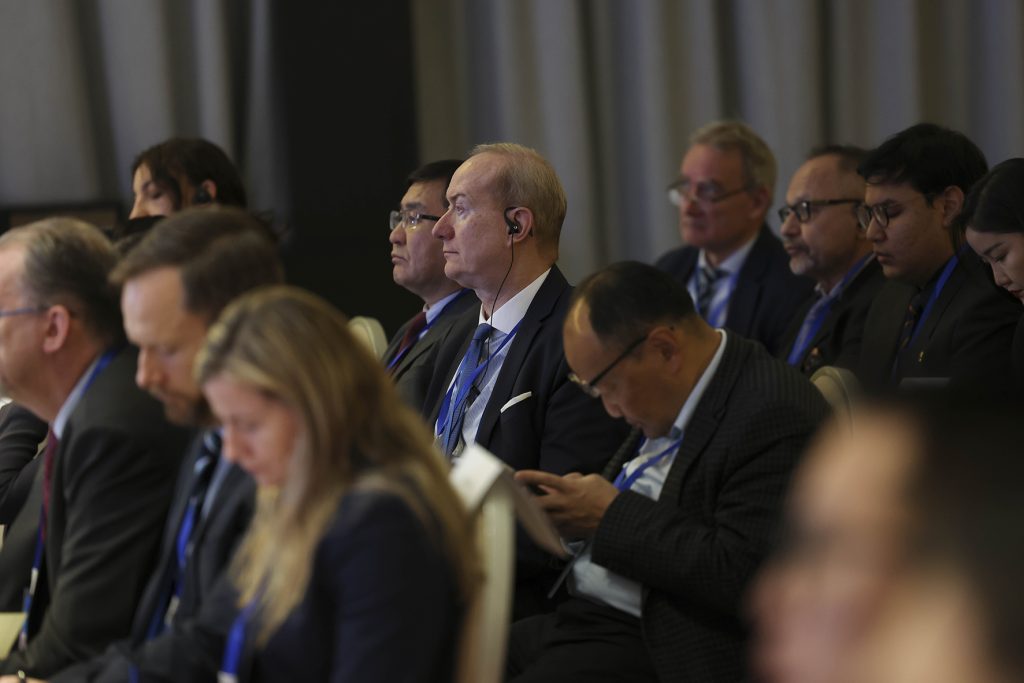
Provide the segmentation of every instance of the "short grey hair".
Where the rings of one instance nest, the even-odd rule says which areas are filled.
[[[0,249],[19,245],[25,249],[25,255],[20,284],[31,305],[42,306],[63,305],[73,312],[98,339],[109,345],[123,339],[118,290],[109,283],[109,275],[119,257],[112,243],[97,227],[77,219],[56,216],[9,230],[0,237]]]
[[[736,120],[722,120],[709,123],[695,131],[690,139],[691,146],[699,144],[708,145],[718,150],[727,151],[736,150],[741,154],[746,182],[750,188],[765,187],[771,196],[774,192],[777,175],[777,163],[773,153],[765,141],[746,124]]]

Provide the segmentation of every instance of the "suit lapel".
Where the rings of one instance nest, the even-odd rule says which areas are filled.
[[[682,445],[669,471],[659,500],[672,501],[678,500],[685,477],[701,455],[716,432],[721,421],[725,414],[727,401],[746,357],[749,353],[749,345],[736,335],[731,335],[727,341],[721,362],[685,429]]]
[[[772,238],[767,228],[763,225],[737,277],[736,285],[729,302],[726,326],[742,334],[748,334],[753,325],[753,321],[761,291],[761,282],[769,263],[767,251]]]
[[[934,305],[927,318],[921,322],[922,326],[914,343],[909,350],[913,356],[910,360],[915,363],[923,362],[926,349],[937,327],[941,321],[944,313],[966,282],[966,276],[963,266],[959,263],[955,267]]]
[[[477,442],[487,443],[500,415],[500,409],[509,398],[526,357],[531,349],[533,340],[543,327],[557,303],[562,293],[569,285],[556,266],[553,267],[531,303],[510,346],[491,394],[490,399],[483,413],[476,437]]]
[[[906,313],[915,292],[912,287],[890,280],[879,291],[879,301],[875,305],[880,307],[879,328],[873,337],[865,335],[864,350],[866,357],[878,359],[882,375],[887,378],[895,358]]]

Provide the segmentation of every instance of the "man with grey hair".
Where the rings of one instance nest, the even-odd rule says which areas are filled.
[[[466,443],[477,442],[516,469],[537,469],[561,475],[598,472],[626,433],[626,425],[605,415],[599,403],[581,393],[571,384],[560,332],[572,289],[557,266],[559,234],[566,211],[566,197],[553,167],[535,151],[512,143],[478,146],[454,174],[446,194],[450,205],[432,231],[442,240],[446,275],[475,293],[480,302],[476,332],[464,339],[449,368],[438,368],[429,394],[439,399],[432,420],[441,449],[450,460],[458,457]],[[545,596],[558,574],[542,551],[524,540],[517,551],[515,617],[547,610]]]
[[[134,609],[152,567],[186,435],[163,420],[159,404],[134,386],[135,354],[124,342],[116,292],[107,281],[117,253],[99,230],[78,220],[55,218],[12,230],[0,237],[0,382],[3,392],[50,424],[50,433],[33,485],[42,501],[35,514],[20,514],[15,525],[30,525],[35,550],[31,574],[3,578],[26,587],[25,610],[28,614],[16,649],[0,665],[0,672],[46,677],[73,662],[95,654],[113,640],[128,634]]]
[[[679,228],[684,245],[663,255],[655,264],[686,286],[700,315],[713,327],[723,327],[764,344],[771,353],[777,353],[787,327],[798,306],[810,295],[814,281],[791,273],[786,252],[764,221],[771,204],[776,177],[776,161],[769,147],[751,128],[739,121],[715,121],[697,130],[681,163],[679,178],[669,187],[669,198],[679,209]]]

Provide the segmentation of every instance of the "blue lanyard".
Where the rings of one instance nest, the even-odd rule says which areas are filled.
[[[218,674],[218,683],[235,683],[238,679],[239,664],[245,643],[247,626],[253,615],[257,606],[259,593],[257,597],[250,601],[239,613],[232,624],[227,640],[221,668]]]
[[[444,397],[435,427],[435,435],[440,436],[444,434],[448,425],[448,421],[458,415],[472,388],[481,374],[485,372],[490,362],[511,340],[517,332],[522,320],[514,326],[497,347],[473,372],[469,381],[463,384],[460,391],[453,397],[453,393],[459,383],[458,379],[464,368],[467,358],[463,358],[453,380]]]
[[[808,330],[797,338],[787,359],[788,365],[797,365],[810,342],[816,337],[833,305],[841,296],[845,288],[852,279],[861,272],[873,254],[868,254],[857,261],[830,294],[824,296],[828,297],[827,301],[817,313],[817,316]]]
[[[613,483],[616,488],[621,492],[631,489],[633,484],[641,477],[646,470],[659,462],[671,453],[677,451],[683,441],[683,437],[681,437],[669,444],[666,448],[650,458],[640,465],[627,477],[625,465]],[[637,450],[638,454],[646,443],[646,439]]]
[[[724,286],[726,290],[725,295],[717,305],[713,305],[707,315],[706,322],[713,327],[724,327],[726,315],[726,310],[729,304],[737,282],[739,271],[733,271],[726,280]],[[716,297],[717,291],[713,290],[712,297],[712,302]]]
[[[910,346],[914,344],[937,301],[944,287],[958,263],[958,255],[954,255],[945,266],[918,320],[915,329],[907,346]]]
[[[454,297],[430,320],[426,323],[418,338],[422,338],[452,304],[467,294],[471,290],[463,289]],[[411,350],[415,346],[414,342],[397,354],[388,364],[386,368],[389,371],[395,367]]]
[[[42,561],[44,548],[43,531],[47,518],[47,511],[44,505],[40,505],[40,520],[37,532],[36,546],[34,553],[29,586],[25,593],[23,600],[23,610],[26,616],[19,634],[18,643],[19,650],[25,651],[28,641],[28,620],[36,589]],[[120,348],[108,350],[100,357],[84,384],[81,394],[83,396],[97,377],[111,362],[120,350]]]

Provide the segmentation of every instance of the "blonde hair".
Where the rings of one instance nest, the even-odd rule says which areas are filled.
[[[495,173],[495,192],[502,206],[521,206],[531,209],[534,217],[534,234],[544,245],[557,251],[561,228],[567,211],[567,201],[563,187],[552,165],[535,150],[515,143],[492,143],[477,145],[470,153],[469,158],[483,154],[491,154],[502,157],[503,162]]]
[[[422,520],[427,533],[439,532],[438,543],[449,560],[463,599],[468,603],[479,577],[474,540],[468,516],[448,481],[446,465],[432,447],[431,434],[416,414],[404,405],[382,367],[350,332],[345,317],[324,300],[298,288],[274,286],[255,290],[228,306],[211,330],[197,358],[196,375],[202,385],[217,375],[228,377],[285,404],[299,415],[302,426],[286,481],[279,490],[260,490],[254,520],[231,566],[242,604],[257,599],[260,615],[259,641],[264,643],[302,598],[307,588],[315,548],[335,516],[341,498],[352,489],[386,490],[400,496]]]
[[[707,145],[723,151],[736,150],[742,157],[745,179],[751,189],[758,187],[765,187],[771,196],[774,192],[777,174],[777,164],[773,153],[765,141],[744,122],[733,120],[711,122],[695,131],[690,139],[691,146],[699,144]]]

